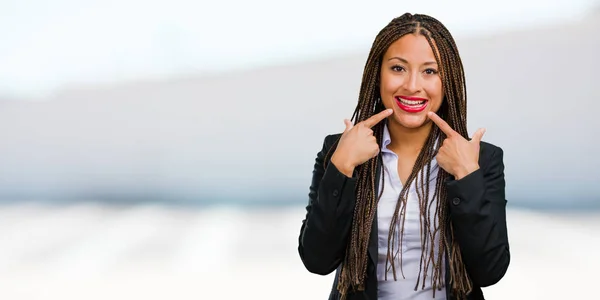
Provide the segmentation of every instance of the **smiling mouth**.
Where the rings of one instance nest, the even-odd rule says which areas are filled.
[[[426,107],[428,103],[428,100],[423,98],[411,97],[395,97],[397,103],[399,107],[400,108],[406,112],[415,113],[423,111]]]
[[[425,104],[427,101],[427,99],[417,98],[412,98],[396,97],[396,100],[400,102],[405,105],[410,106],[419,106]]]

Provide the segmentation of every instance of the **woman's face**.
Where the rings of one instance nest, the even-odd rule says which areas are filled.
[[[406,128],[419,128],[429,121],[427,115],[429,111],[437,112],[443,101],[443,91],[441,79],[439,75],[439,67],[435,59],[433,51],[426,38],[421,35],[407,34],[391,44],[383,56],[380,73],[380,94],[384,107],[394,109],[394,114],[388,118],[389,122],[394,122]]]

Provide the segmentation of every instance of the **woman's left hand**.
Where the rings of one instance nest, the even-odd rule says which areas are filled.
[[[480,142],[486,130],[481,128],[477,130],[470,142],[454,130],[441,118],[433,112],[429,112],[428,117],[445,133],[447,137],[443,142],[436,157],[438,165],[451,174],[458,180],[479,169],[479,158]]]

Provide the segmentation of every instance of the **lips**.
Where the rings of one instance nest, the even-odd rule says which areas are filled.
[[[417,113],[422,111],[426,108],[428,104],[428,100],[424,98],[404,96],[398,96],[396,97],[395,98],[396,102],[400,109],[407,112],[412,113]]]

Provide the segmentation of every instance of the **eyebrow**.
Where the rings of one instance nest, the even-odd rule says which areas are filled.
[[[392,57],[387,60],[389,61],[395,59],[399,60],[404,63],[408,64],[408,61],[406,59],[399,57]],[[422,65],[437,65],[437,62],[433,61],[429,61],[431,62],[426,62]]]

